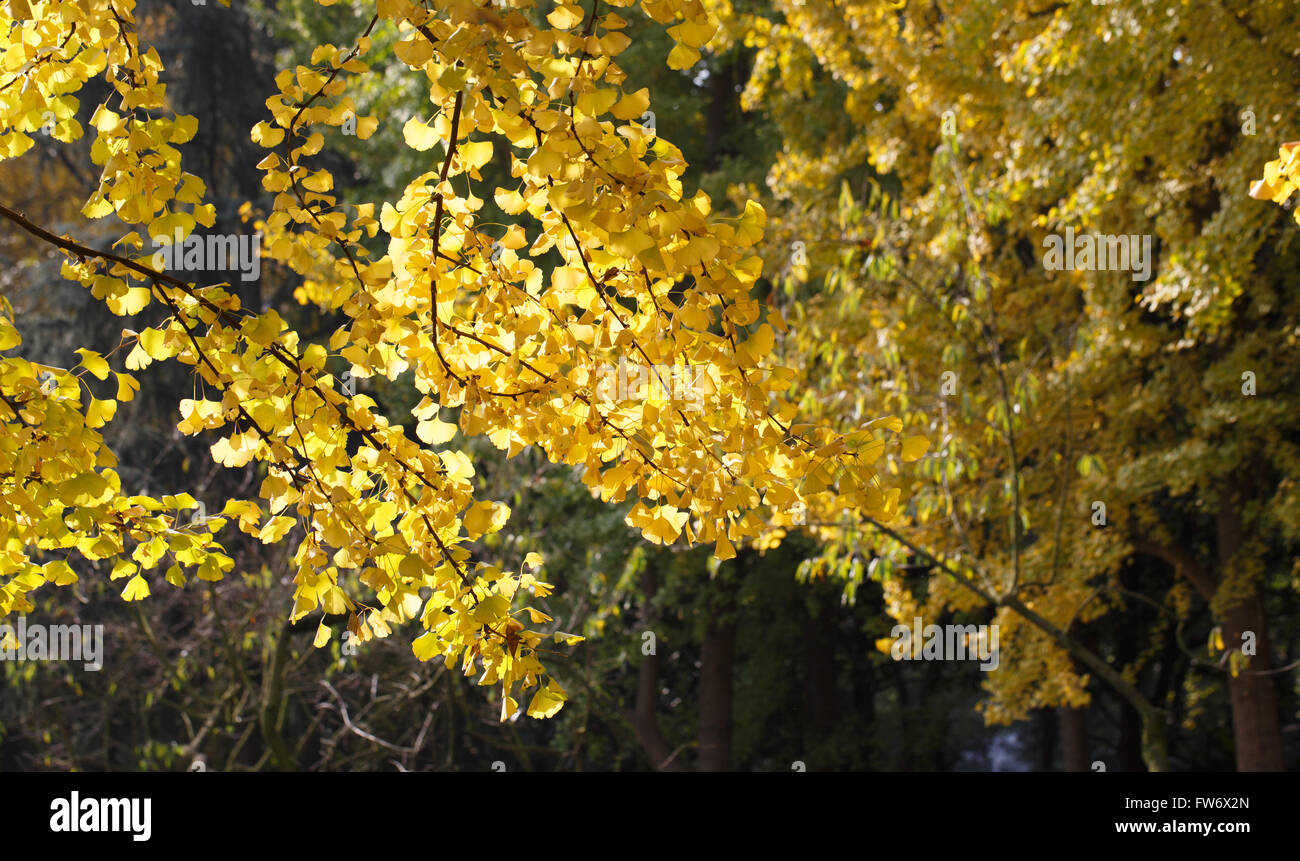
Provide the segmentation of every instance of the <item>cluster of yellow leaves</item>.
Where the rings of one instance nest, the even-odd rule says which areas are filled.
[[[38,130],[50,131],[55,140],[71,142],[84,132],[73,116],[80,103],[73,94],[92,78],[103,76],[120,100],[121,115],[101,105],[90,120],[97,134],[91,149],[92,161],[102,167],[101,186],[85,204],[84,214],[95,219],[115,212],[126,223],[148,224],[149,236],[171,236],[178,226],[188,233],[196,221],[210,227],[216,214],[211,205],[200,205],[205,186],[197,177],[180,171],[177,146],[193,138],[198,123],[193,116],[152,118],[149,113],[166,109],[165,86],[158,80],[163,64],[154,48],[141,52],[137,36],[129,26],[133,3],[10,0],[0,17],[6,32],[0,50],[0,158],[15,158],[29,149]],[[172,205],[189,204],[191,213]]]
[[[1263,178],[1253,183],[1250,189],[1250,196],[1256,199],[1269,200],[1280,205],[1285,203],[1300,186],[1300,142],[1290,142],[1282,145],[1279,149],[1279,158],[1266,164]],[[1296,208],[1295,220],[1300,224],[1300,208]]]
[[[462,451],[433,451],[455,432],[438,418],[441,407],[460,408],[460,431],[485,435],[509,454],[538,444],[552,460],[584,467],[584,481],[605,500],[638,499],[628,519],[652,542],[713,542],[721,559],[765,530],[764,511],[781,516],[817,496],[888,519],[899,493],[881,488],[872,463],[893,424],[867,424],[849,436],[796,418],[790,371],[769,365],[782,317],[748,295],[763,266],[756,252],[767,218],[751,200],[737,217],[718,216],[706,194],[684,195],[682,152],[636,122],[649,107],[649,91],[630,88],[614,57],[628,46],[625,19],[600,7],[628,7],[634,0],[557,5],[539,26],[532,0],[450,0],[433,9],[407,0],[378,0],[373,21],[352,47],[318,46],[307,64],[283,71],[252,138],[268,151],[259,166],[274,203],[262,222],[267,257],[302,277],[301,297],[341,310],[349,321],[325,344],[303,344],[274,311],[252,313],[222,287],[194,285],[150,269],[148,261],[95,252],[46,235],[70,254],[63,273],[88,287],[117,314],[135,314],[157,299],[168,319],[127,337],[129,371],[169,358],[190,365],[211,395],[181,402],[181,432],[219,434],[211,454],[226,467],[265,463],[261,500],[231,500],[222,512],[265,543],[297,534],[294,621],[314,611],[349,615],[349,630],[363,641],[417,616],[425,632],[413,644],[422,661],[438,655],[502,689],[502,719],[517,711],[513,688],[538,688],[526,712],[548,717],[565,699],[537,657],[544,633],[514,619],[526,610],[533,626],[552,621],[535,609],[510,610],[518,593],[542,596],[551,588],[532,575],[472,563],[466,543],[503,527],[507,507],[473,498],[473,467]],[[102,71],[122,97],[121,114],[100,107],[92,156],[105,170],[85,214],[147,225],[150,236],[185,236],[214,217],[201,181],[180,171],[178,145],[194,134],[192,117],[167,117],[156,52],[138,50],[130,0],[37,3],[39,27],[0,17],[23,33],[24,60],[75,66],[73,77],[52,75],[41,92],[50,99]],[[414,178],[397,201],[343,205],[329,171],[309,166],[332,130],[351,123],[362,140],[375,131],[376,118],[356,116],[347,83],[371,71],[365,60],[376,25],[398,33],[395,56],[428,81],[432,116],[407,121],[403,138],[414,151],[436,153],[433,169]],[[601,372],[623,358],[657,368],[687,365],[701,369],[695,410],[671,399],[603,398],[593,389]],[[352,379],[410,373],[424,398],[413,411],[415,439],[326,369],[341,359]],[[645,0],[643,11],[672,28],[674,69],[692,65],[717,28],[699,0]],[[500,145],[509,150],[513,185],[484,189],[481,172]],[[475,218],[487,194],[520,222],[498,236]],[[352,577],[374,593],[375,607],[347,593]],[[382,232],[388,249],[376,260],[362,242]],[[51,49],[85,37],[84,58]],[[143,240],[132,232],[121,243],[139,249]]]
[[[26,0],[6,0],[0,20],[6,26],[6,36],[0,44],[0,73],[3,77],[0,92],[0,158],[15,158],[33,147],[32,133],[50,133],[55,139],[67,142],[79,139],[84,131],[74,117],[80,103],[72,93],[88,79],[103,72],[107,59],[105,50],[87,42],[94,39],[76,32],[76,25],[88,23],[85,11],[75,3],[30,3]]]
[[[150,587],[142,572],[164,568],[167,582],[183,586],[188,569],[204,580],[217,580],[234,565],[212,536],[225,522],[214,518],[195,523],[179,513],[195,507],[195,500],[187,494],[160,498],[124,495],[114,456],[98,431],[113,417],[118,403],[131,400],[139,384],[128,374],[113,374],[103,356],[82,348],[80,362],[71,370],[39,365],[18,357],[0,357],[0,560],[0,615],[33,610],[28,594],[47,583],[65,587],[79,579],[66,559],[73,553],[88,561],[111,561],[111,579],[129,578],[121,594],[128,601],[148,596]],[[0,350],[8,350],[22,343],[6,301],[0,308]],[[92,388],[102,388],[112,396],[97,398]]]

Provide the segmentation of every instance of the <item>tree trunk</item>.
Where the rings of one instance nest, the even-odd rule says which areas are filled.
[[[1242,649],[1244,632],[1254,633],[1255,655],[1249,660],[1248,671],[1228,678],[1229,695],[1233,717],[1235,750],[1238,771],[1284,771],[1280,718],[1273,676],[1258,674],[1271,668],[1267,617],[1256,585],[1252,585],[1249,596],[1243,601],[1224,610],[1219,617],[1225,645],[1229,651]],[[1239,481],[1228,488],[1226,500],[1220,507],[1216,517],[1217,546],[1221,573],[1230,571],[1244,540],[1244,531],[1240,513],[1244,492]]]
[[[1121,700],[1119,704],[1119,717],[1120,729],[1118,746],[1119,770],[1126,772],[1139,772],[1144,770],[1141,753],[1141,724],[1139,712],[1128,702]]]
[[[729,125],[729,121],[738,105],[739,98],[735,90],[735,61],[710,69],[709,92],[709,104],[707,117],[706,136],[702,166],[705,171],[717,170],[720,166],[723,156],[728,154],[724,149],[722,139]]]
[[[652,766],[658,771],[683,771],[680,763],[676,761],[670,746],[662,734],[656,720],[656,707],[659,695],[657,641],[655,654],[643,655],[638,674],[638,684],[635,708],[630,719],[638,740]],[[643,633],[651,628],[653,617],[651,602],[657,590],[657,580],[653,570],[648,563],[641,575],[643,602],[640,615]]]
[[[734,657],[735,619],[722,621],[711,621],[706,631],[701,651],[699,757],[700,771],[729,771],[731,766],[732,676]]]
[[[1270,649],[1267,620],[1258,594],[1254,594],[1249,600],[1226,611],[1222,618],[1224,643],[1230,651],[1242,649],[1244,631],[1255,634],[1256,653],[1242,672],[1227,680],[1232,711],[1237,771],[1285,771],[1281,727],[1274,677],[1270,675],[1258,675],[1258,671],[1270,669]]]
[[[1087,725],[1087,707],[1077,708],[1061,707],[1058,714],[1063,754],[1063,767],[1066,772],[1091,772],[1091,762],[1088,750]]]
[[[290,623],[285,621],[278,625],[278,633],[273,634],[263,649],[263,680],[262,699],[259,714],[259,725],[264,741],[271,753],[271,757],[276,767],[283,771],[297,771],[297,764],[282,734],[282,729],[287,701],[284,689],[284,677],[289,651]]]
[[[1240,649],[1243,644],[1242,633],[1250,630],[1255,636],[1256,655],[1250,659],[1248,670],[1228,679],[1229,698],[1233,721],[1237,770],[1242,771],[1283,771],[1284,765],[1278,704],[1273,676],[1258,674],[1271,668],[1267,619],[1257,587],[1252,587],[1249,598],[1214,616],[1223,629],[1224,644],[1230,649]],[[1130,541],[1136,549],[1162,559],[1171,564],[1179,575],[1185,577],[1212,608],[1222,580],[1204,566],[1184,547],[1158,544],[1138,539]],[[1231,497],[1215,516],[1220,570],[1228,570],[1242,542],[1243,531],[1237,503]]]
[[[751,551],[741,551],[734,561],[735,579],[726,578],[726,572],[720,572],[717,580],[712,584],[715,594],[709,602],[711,617],[705,632],[701,649],[701,666],[699,700],[699,753],[698,766],[701,771],[728,771],[731,767],[731,749],[734,651],[736,627],[735,616],[735,592],[745,573],[745,564]]]
[[[840,707],[835,675],[833,639],[835,619],[835,605],[828,601],[820,603],[817,614],[808,614],[805,624],[805,660],[808,683],[808,705],[811,729],[817,737],[823,737],[832,731],[839,719]]]
[[[1037,772],[1049,772],[1053,770],[1056,744],[1059,736],[1059,729],[1057,715],[1054,709],[1047,708],[1038,711],[1038,719],[1040,734],[1037,755]]]

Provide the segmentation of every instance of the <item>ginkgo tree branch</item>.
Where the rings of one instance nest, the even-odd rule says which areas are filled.
[[[1166,719],[1165,711],[1154,704],[1132,683],[1100,656],[1045,618],[1011,595],[997,595],[982,588],[953,568],[941,557],[917,545],[889,526],[868,517],[863,520],[918,556],[929,560],[952,580],[995,609],[1004,607],[1020,616],[1049,637],[1092,670],[1135,708],[1142,717],[1145,737],[1150,741],[1163,740],[1163,725]],[[1153,771],[1168,771],[1167,751],[1160,745],[1143,750],[1148,766]]]
[[[977,274],[983,282],[985,297],[988,306],[988,320],[984,328],[993,362],[993,368],[1003,403],[1004,421],[1003,435],[1008,447],[1012,503],[1010,541],[1012,564],[1012,583],[1003,592],[1014,594],[1021,578],[1021,517],[1020,476],[1012,404],[997,328],[997,312],[993,304],[993,286],[978,255],[973,255],[973,261]],[[951,167],[960,195],[967,224],[973,240],[977,228],[976,217],[952,141],[948,140],[946,144]]]
[[[1187,620],[1181,615],[1162,604],[1139,592],[1122,588],[1118,590],[1120,594],[1142,602],[1175,622],[1174,641],[1191,663],[1202,668],[1218,672],[1262,676],[1279,675],[1300,667],[1300,659],[1282,667],[1264,670],[1254,670],[1247,668],[1225,669],[1223,665],[1233,650],[1225,650],[1218,662],[1208,661],[1202,658],[1184,643],[1181,635]]]
[[[37,237],[82,259],[97,258],[125,266],[151,279],[161,299],[173,313],[173,317],[186,333],[192,344],[196,362],[204,364],[217,381],[221,380],[222,374],[199,343],[196,333],[185,321],[185,313],[162,288],[163,284],[175,288],[194,298],[200,298],[192,285],[111,252],[99,251],[64,237],[60,237],[32,222],[20,213],[0,204],[0,214]],[[443,541],[426,514],[421,514],[426,528],[443,558],[456,572],[467,588],[473,587],[473,580]],[[236,401],[235,409],[266,443],[269,452],[274,453],[277,440],[248,413],[242,404]],[[355,427],[345,409],[334,405],[314,384],[310,387],[325,404],[334,406],[348,426],[357,430],[378,448],[383,446],[372,434]],[[296,459],[296,464],[285,467],[296,485],[306,480],[298,473],[309,460]],[[272,350],[272,355],[297,372],[298,378],[302,379],[302,367],[282,353]],[[352,524],[358,536],[374,547],[378,546],[367,530]],[[418,499],[403,485],[400,490],[413,505],[418,505]],[[429,481],[422,471],[410,469],[410,473],[418,475],[427,485]],[[211,308],[227,316],[231,313],[209,303]],[[329,494],[322,484],[321,489],[324,498],[329,498]]]
[[[123,266],[153,281],[156,285],[163,284],[180,290],[226,320],[237,325],[243,321],[228,310],[207,302],[189,283],[111,252],[101,251],[76,242],[66,237],[60,237],[32,222],[23,215],[0,203],[0,216],[8,219],[33,235],[70,253],[80,259],[97,258]],[[308,387],[338,413],[341,421],[377,448],[383,447],[370,431],[356,426],[345,408],[325,397],[324,392],[314,385]],[[268,351],[287,368],[301,376],[303,368],[277,345],[272,344]],[[431,490],[438,490],[419,469],[410,468],[411,472],[420,477]],[[168,302],[174,312],[179,312],[178,305]],[[208,366],[214,373],[218,373],[209,361]],[[198,349],[196,358],[204,354]],[[254,319],[253,314],[242,319]],[[255,428],[257,423],[247,418]]]

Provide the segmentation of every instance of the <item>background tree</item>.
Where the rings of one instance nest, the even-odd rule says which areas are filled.
[[[1070,647],[1027,621],[1014,600],[1062,630],[1095,628],[1102,615],[1141,601],[1161,609],[1150,644],[1123,667],[1128,678],[1156,661],[1146,692],[1127,691],[1154,730],[1163,707],[1207,684],[1199,663],[1176,692],[1167,648],[1191,623],[1212,634],[1215,687],[1228,689],[1239,769],[1274,770],[1284,767],[1280,715],[1293,713],[1294,685],[1279,705],[1276,680],[1287,657],[1270,638],[1270,622],[1294,620],[1293,468],[1288,418],[1295,321],[1293,243],[1280,214],[1262,209],[1242,194],[1262,155],[1293,121],[1296,59],[1262,35],[1295,22],[1291,5],[1145,7],[1134,4],[962,5],[944,9],[866,3],[777,5],[775,14],[752,14],[723,3],[713,5],[732,39],[761,47],[745,98],[774,118],[786,144],[767,181],[789,232],[770,236],[776,247],[802,239],[818,285],[792,294],[815,309],[790,321],[807,346],[789,351],[821,386],[803,402],[842,412],[879,410],[930,419],[939,446],[907,511],[906,543],[872,537],[860,554],[946,562],[959,579],[969,575],[996,605],[1012,667],[989,678],[991,720],[1020,717],[1032,706],[1081,706],[1101,666],[1072,667],[1084,640],[1071,635]],[[1154,235],[1153,278],[1139,284],[1129,272],[1047,272],[1041,262],[1046,232]],[[929,578],[919,588],[899,579],[887,587],[899,618],[970,608],[979,601],[952,580]],[[1163,562],[1176,579],[1139,573]],[[1155,591],[1133,595],[1136,576]],[[1278,387],[1254,389],[1261,372]]]

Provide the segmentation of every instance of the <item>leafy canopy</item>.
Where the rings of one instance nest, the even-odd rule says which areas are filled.
[[[583,467],[583,481],[604,500],[636,499],[628,519],[653,543],[708,542],[724,560],[763,531],[768,516],[833,497],[837,506],[885,520],[897,510],[899,491],[884,489],[872,465],[898,424],[882,419],[841,434],[826,422],[801,421],[787,391],[794,375],[769,359],[785,325],[779,313],[749,295],[760,273],[765,210],[752,200],[725,216],[704,193],[684,194],[682,152],[642,123],[651,94],[630,84],[615,59],[629,44],[618,0],[540,6],[532,0],[379,1],[353,44],[315,46],[308,64],[282,70],[251,139],[267,151],[259,166],[270,207],[263,212],[246,203],[239,215],[262,239],[265,264],[300,280],[296,296],[344,319],[327,343],[306,342],[275,311],[245,307],[229,285],[195,283],[158,270],[146,243],[213,227],[218,216],[203,179],[182,169],[182,150],[201,120],[171,111],[159,54],[140,40],[132,0],[5,0],[0,15],[0,159],[22,159],[39,133],[67,143],[93,133],[90,155],[101,177],[81,212],[89,219],[115,219],[129,228],[109,253],[59,235],[0,205],[0,215],[63,253],[63,277],[82,284],[114,314],[146,321],[106,354],[85,349],[68,370],[0,355],[0,543],[0,613],[28,611],[33,589],[76,581],[72,558],[109,561],[128,601],[148,596],[158,569],[169,584],[219,579],[235,565],[216,536],[230,524],[266,543],[293,539],[294,622],[318,610],[347,617],[351,634],[365,641],[415,618],[423,629],[412,647],[422,661],[438,656],[501,687],[503,720],[520,707],[511,693],[536,688],[526,713],[549,717],[566,698],[538,658],[545,637],[572,642],[542,611],[515,603],[548,593],[534,556],[516,573],[473,560],[472,542],[504,527],[508,507],[473,495],[474,466],[463,452],[444,447],[456,430],[439,412],[458,408],[460,428],[512,454],[535,444],[554,462]],[[134,373],[166,360],[192,366],[196,391],[179,403],[181,433],[210,435],[212,458],[232,470],[255,465],[262,480],[256,498],[229,499],[216,517],[193,517],[194,496],[128,495],[100,430],[140,385]],[[428,84],[428,113],[404,123],[404,144],[431,160],[394,201],[346,202],[331,172],[314,164],[329,140],[373,135],[379,118],[357,115],[350,91],[381,72],[366,61],[379,38],[391,44],[400,70]],[[688,70],[718,25],[698,0],[642,0],[639,8],[673,36],[668,66]],[[691,398],[599,394],[596,379],[620,359],[653,369],[691,366],[700,382]],[[389,421],[352,380],[409,373],[422,396],[407,427]],[[112,91],[82,128],[78,96],[94,78]],[[17,323],[5,305],[0,350],[21,346]],[[482,172],[493,158],[509,161],[509,183],[489,183]],[[487,198],[516,221],[502,226],[478,218]]]

